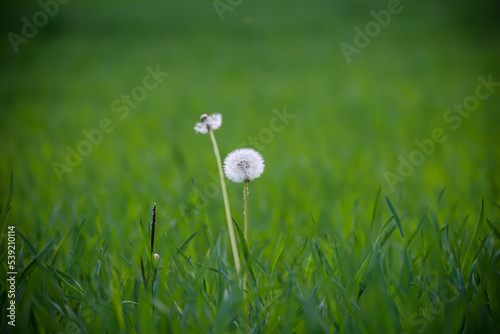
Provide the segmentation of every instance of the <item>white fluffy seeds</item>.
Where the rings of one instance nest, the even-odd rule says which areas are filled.
[[[224,162],[224,171],[227,177],[231,180],[238,183],[249,182],[261,176],[264,170],[264,161],[260,153],[252,149],[245,148],[243,149],[239,149],[232,152],[227,156]]]
[[[207,134],[210,130],[215,130],[219,128],[221,126],[222,122],[222,115],[220,114],[213,114],[209,116],[205,114],[201,116],[201,122],[196,123],[195,127],[194,128],[197,133]]]

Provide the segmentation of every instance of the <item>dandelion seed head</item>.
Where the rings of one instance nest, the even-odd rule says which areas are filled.
[[[219,128],[221,126],[222,122],[222,115],[220,114],[214,114],[210,115],[204,114],[199,118],[201,122],[197,122],[194,128],[197,133],[207,134],[210,130],[215,130]]]
[[[224,171],[227,177],[234,182],[240,183],[245,182],[249,182],[261,176],[264,170],[264,161],[260,153],[252,149],[245,148],[243,149],[238,149],[228,154],[224,161]]]

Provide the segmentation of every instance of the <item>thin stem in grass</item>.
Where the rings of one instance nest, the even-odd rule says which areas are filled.
[[[245,240],[247,247],[251,247],[249,245],[249,216],[248,195],[249,195],[248,188],[248,182],[244,181],[244,189],[243,193],[244,197],[244,234]],[[247,291],[251,290],[250,289],[249,274],[249,269],[248,267],[245,273],[245,277],[244,286],[247,286]],[[246,302],[246,310],[249,323],[250,321],[250,302],[249,300],[247,304]],[[248,295],[247,293],[247,297],[248,299]]]
[[[249,248],[249,219],[248,198],[249,194],[248,187],[248,182],[244,182],[244,228],[244,232],[245,240]]]
[[[210,137],[214,147],[214,152],[216,157],[219,173],[220,178],[223,197],[227,221],[231,244],[234,257],[235,265],[238,276],[239,278],[241,269],[235,235],[234,229],[232,224],[230,208],[229,203],[225,181],[222,166],[222,164],[218,147],[213,131],[209,131]]]

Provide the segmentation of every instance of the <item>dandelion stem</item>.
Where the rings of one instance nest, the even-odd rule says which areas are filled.
[[[249,196],[248,187],[248,182],[244,182],[244,235],[247,247],[249,248],[249,225],[248,194]],[[245,274],[245,279],[244,286],[248,287],[247,288],[248,293],[250,289],[249,274],[249,267],[247,266]],[[246,310],[249,323],[250,321],[250,303],[249,299],[246,305]],[[247,292],[247,299],[249,296],[249,292],[248,294]]]
[[[224,176],[222,166],[219,150],[217,144],[213,131],[209,131],[210,137],[213,144],[215,154],[218,166],[220,178],[223,197],[228,227],[232,249],[237,273],[238,277],[240,276],[240,271],[241,271],[238,251],[236,241],[234,229],[232,224],[230,208]]]
[[[249,248],[249,219],[248,200],[249,193],[248,190],[248,182],[244,182],[244,234],[247,245]]]

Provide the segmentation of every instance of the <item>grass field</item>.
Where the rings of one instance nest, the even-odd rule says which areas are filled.
[[[0,190],[2,241],[0,247],[1,333],[496,333],[500,332],[500,243],[500,43],[499,4],[491,0],[469,3],[453,1],[354,1],[220,1],[215,9],[213,1],[150,1],[141,5],[131,1],[72,1],[59,5],[33,33],[25,24],[43,18],[41,4],[25,0],[1,4],[0,29],[3,36],[0,51]],[[261,153],[267,166],[262,177],[250,183],[250,236],[248,248],[238,236],[240,259],[249,281],[237,276],[230,243],[217,166],[209,136],[195,133],[194,127],[204,113],[222,113],[223,124],[215,133],[222,158],[238,147],[252,147]],[[243,186],[226,180],[235,227],[243,229]],[[150,253],[151,212],[154,202],[158,206],[154,250],[160,257],[158,265]],[[14,269],[9,268],[9,237],[15,238]],[[10,325],[8,305],[15,299],[15,327]]]

